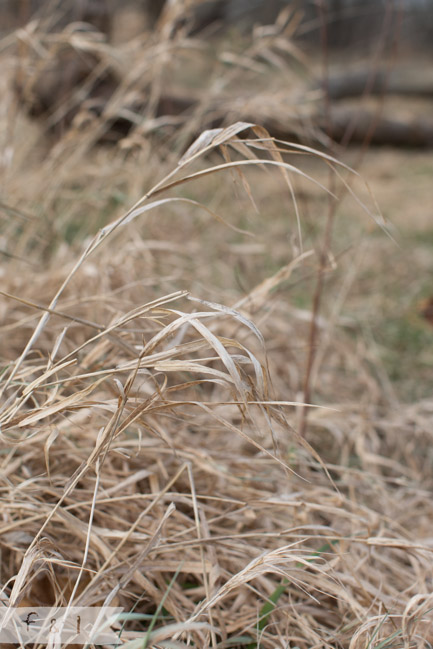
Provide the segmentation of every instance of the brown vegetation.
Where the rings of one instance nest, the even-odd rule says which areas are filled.
[[[286,112],[301,141],[309,124],[305,84],[290,68],[292,27],[289,21],[245,44],[244,52],[173,35],[167,25],[158,33],[113,49],[90,34],[52,37],[29,26],[24,49],[16,49],[10,36],[0,56],[10,78],[2,93],[2,213],[1,357],[2,599],[13,606],[27,603],[97,605],[103,602],[122,606],[129,617],[119,637],[127,647],[309,648],[422,647],[432,643],[432,515],[431,397],[416,395],[420,380],[429,391],[429,366],[397,378],[380,347],[394,314],[417,304],[423,288],[409,273],[415,265],[428,276],[430,262],[424,254],[408,263],[393,240],[397,232],[383,217],[365,180],[335,156],[271,139],[261,124]],[[27,118],[12,90],[19,74],[31,76],[33,52],[51,43],[55,51],[84,51],[84,69],[95,56],[99,62],[39,125]],[[241,97],[248,114],[260,114],[260,125],[239,122],[204,134],[183,153],[216,105],[224,106],[226,121],[238,113],[233,96]],[[167,88],[191,97],[198,78],[202,80],[197,107],[185,120],[171,119],[158,109]],[[120,83],[100,112],[92,112],[93,93],[117,65]],[[119,115],[134,126],[116,147],[96,146]],[[370,156],[367,174],[384,199],[391,167]],[[413,330],[431,340],[430,325],[420,321],[394,351],[403,359]],[[149,100],[142,112],[131,115],[127,110],[144,91]],[[417,185],[402,157],[400,182]],[[408,286],[408,302],[404,302],[395,282]],[[420,177],[429,163],[427,157],[417,160]],[[62,125],[54,139],[46,134],[55,123]],[[73,122],[60,120],[74,110]]]

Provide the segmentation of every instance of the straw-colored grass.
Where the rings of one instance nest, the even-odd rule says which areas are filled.
[[[202,135],[182,157],[179,143],[192,141],[203,116],[191,116],[178,130],[147,120],[115,149],[94,144],[107,127],[108,113],[89,125],[84,118],[54,140],[18,110],[9,85],[3,92],[1,124],[7,127],[2,152],[1,386],[1,515],[2,602],[12,605],[118,605],[127,612],[119,641],[132,649],[140,647],[359,648],[429,647],[432,642],[432,400],[402,401],[372,334],[359,314],[371,305],[363,288],[365,265],[381,249],[395,247],[364,179],[329,155],[272,140],[258,125],[240,123]],[[178,65],[173,50],[190,54],[200,44],[173,39],[163,23],[158,42],[143,50],[138,68],[139,42],[130,45],[135,63],[117,97],[121,103],[147,69],[155,89]],[[323,247],[326,211],[340,207],[360,217],[354,225],[336,221],[335,246]],[[320,267],[324,276],[321,311],[311,338],[314,282]],[[12,78],[17,53],[10,36],[0,56]],[[30,43],[58,42],[34,26]],[[309,374],[311,403],[304,405],[306,370]],[[257,42],[237,64],[255,60]],[[343,308],[352,289],[356,295],[347,312]],[[234,65],[229,82],[239,79],[239,68]],[[316,350],[308,364],[310,340]]]

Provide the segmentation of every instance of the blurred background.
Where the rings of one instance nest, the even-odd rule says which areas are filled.
[[[410,51],[430,51],[433,47],[433,4],[431,0],[363,0],[327,0],[320,2],[316,0],[207,0],[200,2],[192,0],[174,3],[167,0],[56,0],[48,3],[44,0],[1,0],[2,16],[1,29],[3,33],[24,24],[33,16],[59,12],[54,24],[58,26],[73,20],[89,22],[111,36],[116,35],[116,23],[122,21],[122,15],[134,13],[136,18],[135,31],[145,26],[153,27],[163,13],[176,4],[181,7],[181,20],[190,21],[190,30],[196,30],[212,24],[221,31],[235,27],[244,33],[254,26],[274,23],[281,11],[288,8],[302,12],[302,20],[296,37],[312,47],[319,45],[320,31],[318,14],[321,10],[325,15],[328,42],[332,49],[369,50],[383,34],[383,22],[388,14],[393,13],[393,17],[387,16],[392,23],[392,39],[398,35],[399,45]]]
[[[368,184],[358,203],[344,196],[335,209],[332,253],[342,267],[354,269],[349,250],[365,245],[351,290],[340,309],[376,348],[374,355],[384,363],[384,375],[403,384],[400,394],[426,394],[431,384],[428,349],[430,339],[433,221],[431,192],[433,133],[433,0],[304,0],[122,0],[1,0],[2,101],[1,105],[3,190],[8,203],[42,215],[38,223],[49,243],[45,247],[31,235],[13,249],[9,220],[4,226],[4,255],[33,255],[36,265],[58,253],[62,245],[76,251],[85,239],[136,201],[149,186],[175,166],[189,145],[207,128],[223,128],[241,119],[262,126],[273,137],[325,151],[359,172]],[[185,288],[212,299],[233,302],[296,255],[303,246],[317,251],[326,231],[322,190],[296,176],[292,185],[298,201],[283,217],[281,206],[286,190],[270,175],[254,181],[256,207],[241,193],[234,200],[213,180],[204,180],[193,195],[239,228],[247,227],[258,239],[252,248],[237,238],[217,237],[181,210],[177,216],[186,234],[173,230],[165,219],[147,221],[147,236],[159,246],[200,246],[202,255],[163,257],[174,279],[161,281],[159,265],[163,255],[155,249],[149,255],[156,273],[158,290]],[[309,268],[282,291],[300,317],[308,320],[314,293],[314,270]],[[293,156],[286,159],[329,188],[328,169],[316,157]],[[399,249],[361,211],[360,202],[374,212],[377,204]],[[342,284],[328,276],[321,308],[329,312]],[[304,356],[299,354],[300,369],[293,381],[293,394],[301,390]],[[266,226],[251,213],[255,210],[264,218]]]

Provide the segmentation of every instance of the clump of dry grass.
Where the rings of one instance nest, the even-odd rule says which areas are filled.
[[[255,125],[239,124],[204,134],[175,166],[165,149],[151,153],[148,141],[137,137],[140,147],[124,150],[92,149],[87,129],[68,131],[38,165],[29,164],[29,142],[18,129],[8,143],[16,148],[4,201],[4,238],[9,254],[2,271],[1,379],[2,491],[2,596],[8,604],[116,604],[143,616],[127,621],[119,639],[130,646],[263,647],[374,647],[425,646],[432,642],[431,615],[431,401],[400,407],[364,342],[353,335],[353,323],[342,318],[338,303],[318,320],[317,353],[313,379],[315,402],[325,407],[309,409],[307,436],[298,435],[308,340],[305,330],[311,307],[294,309],[280,287],[316,270],[315,251],[301,250],[302,218],[295,190],[311,182],[301,165],[308,150],[276,142]],[[227,178],[250,199],[274,183],[267,170],[280,174],[295,235],[284,266],[257,277],[254,259],[263,243],[250,242],[237,211],[246,211],[246,201],[228,198]],[[234,282],[231,264],[214,262],[214,249],[243,257],[241,287]],[[344,177],[348,170],[323,154],[320,160]]]

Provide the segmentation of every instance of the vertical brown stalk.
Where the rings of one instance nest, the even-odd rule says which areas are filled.
[[[335,178],[330,168],[329,175],[329,188],[331,193],[328,199],[328,209],[324,235],[319,253],[319,263],[313,299],[312,316],[309,330],[307,363],[305,372],[303,390],[303,404],[309,404],[311,397],[311,384],[312,370],[318,344],[318,331],[317,322],[320,311],[323,288],[328,256],[332,241],[332,234],[336,205],[336,201],[332,195],[334,193]],[[323,55],[323,66],[322,75],[325,99],[325,110],[328,134],[331,130],[329,83],[329,50],[325,4],[323,0],[319,0],[318,7],[320,26],[321,47]],[[299,432],[301,436],[305,436],[308,417],[308,407],[302,406]]]
[[[329,186],[328,211],[326,224],[319,255],[319,263],[313,300],[312,315],[309,332],[307,361],[304,379],[303,392],[303,401],[306,405],[311,402],[313,368],[319,341],[317,322],[320,311],[324,284],[324,278],[331,248],[333,228],[337,206],[341,197],[335,197],[335,176],[330,168],[329,175]],[[329,92],[329,47],[327,29],[326,5],[324,0],[318,0],[318,11],[320,24],[321,42],[323,57],[322,75],[325,100],[325,111],[328,136],[331,132],[331,102]],[[373,81],[386,47],[387,38],[392,27],[393,13],[395,9],[394,0],[387,0],[381,36],[374,62],[371,78]],[[367,151],[376,126],[383,108],[386,92],[387,79],[391,68],[388,67],[387,73],[380,103],[370,127],[362,144],[359,157],[353,169],[358,169]],[[401,9],[397,11],[397,24],[394,38],[391,47],[394,60],[401,27]],[[301,436],[305,436],[308,419],[308,407],[302,406],[299,431]],[[350,124],[341,144],[346,147],[350,139],[351,129]],[[368,95],[370,90],[372,81],[368,84],[363,95]],[[332,141],[331,136],[328,141]],[[343,192],[347,191],[346,187]]]

